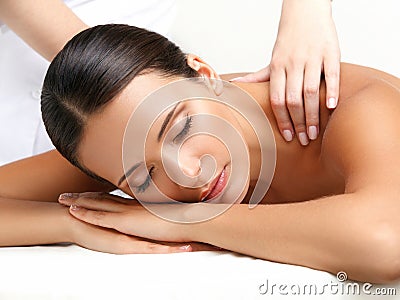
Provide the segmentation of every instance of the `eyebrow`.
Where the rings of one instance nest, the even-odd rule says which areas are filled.
[[[180,103],[179,101],[168,114],[165,119],[162,125],[159,133],[157,139],[158,142],[160,142],[161,138],[164,133],[166,128],[174,113],[177,107]]]
[[[163,135],[167,126],[171,119],[177,107],[181,102],[179,101],[168,114],[165,119],[162,125],[159,133],[157,139],[158,142],[160,142],[161,138]],[[118,182],[118,186],[132,174],[142,163],[143,162],[139,162],[134,165],[120,178]]]

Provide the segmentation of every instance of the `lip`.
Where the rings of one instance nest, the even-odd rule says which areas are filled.
[[[226,167],[224,167],[224,168],[221,172],[211,183],[207,191],[203,192],[201,196],[201,201],[204,201],[209,200],[216,197],[217,196],[222,192],[225,187],[227,182],[228,176],[226,172]]]

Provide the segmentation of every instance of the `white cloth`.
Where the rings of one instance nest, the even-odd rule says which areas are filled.
[[[49,150],[53,147],[45,131],[40,112],[40,90],[49,63],[35,52],[4,24],[0,25],[0,165]],[[175,0],[116,0],[112,1],[106,0],[66,0],[65,2],[85,23],[91,26],[110,23],[121,23],[139,26],[167,35],[174,18],[176,5]]]
[[[0,299],[41,300],[73,300],[147,299],[218,300],[222,299],[237,300],[261,299],[276,300],[311,300],[315,299],[332,300],[391,300],[398,299],[400,291],[400,282],[389,285],[367,285],[350,281],[339,282],[333,274],[304,267],[272,262],[223,251],[219,252],[212,251],[166,254],[140,254],[118,255],[96,252],[73,245],[65,246],[8,247],[0,248]],[[381,297],[377,295],[377,289],[386,287],[386,291],[380,290]]]

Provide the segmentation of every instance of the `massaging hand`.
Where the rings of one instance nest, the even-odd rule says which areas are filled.
[[[105,193],[97,193],[92,193],[70,194],[68,198],[59,197],[59,202],[64,205],[69,206],[71,215],[76,218],[77,233],[75,234],[74,243],[78,244],[84,247],[103,252],[118,253],[170,253],[194,251],[219,250],[219,248],[206,244],[191,242],[185,235],[184,225],[166,221],[150,213],[135,200],[131,200]],[[163,242],[153,242],[155,241],[165,241]]]
[[[251,82],[260,82],[270,80],[270,95],[272,108],[282,135],[287,141],[291,141],[295,132],[302,145],[307,145],[309,141],[317,138],[319,131],[319,91],[321,71],[325,74],[326,88],[326,106],[331,109],[336,107],[339,95],[340,53],[336,29],[331,14],[331,4],[329,0],[284,0],[278,34],[269,66],[255,73],[251,74],[234,81]]]

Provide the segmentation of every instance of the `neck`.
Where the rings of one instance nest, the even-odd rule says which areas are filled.
[[[262,83],[233,83],[250,94],[259,105],[260,105],[268,119],[274,135],[277,155],[276,167],[273,181],[271,185],[271,190],[275,186],[281,184],[285,174],[290,170],[291,166],[295,165],[298,158],[296,154],[303,147],[295,140],[289,143],[283,139],[277,126],[270,103],[269,88],[269,82]],[[258,181],[261,162],[260,147],[258,139],[249,123],[242,118],[238,118],[240,124],[243,130],[243,134],[249,147],[250,161],[251,165],[250,176],[250,187],[254,187],[254,184]]]

